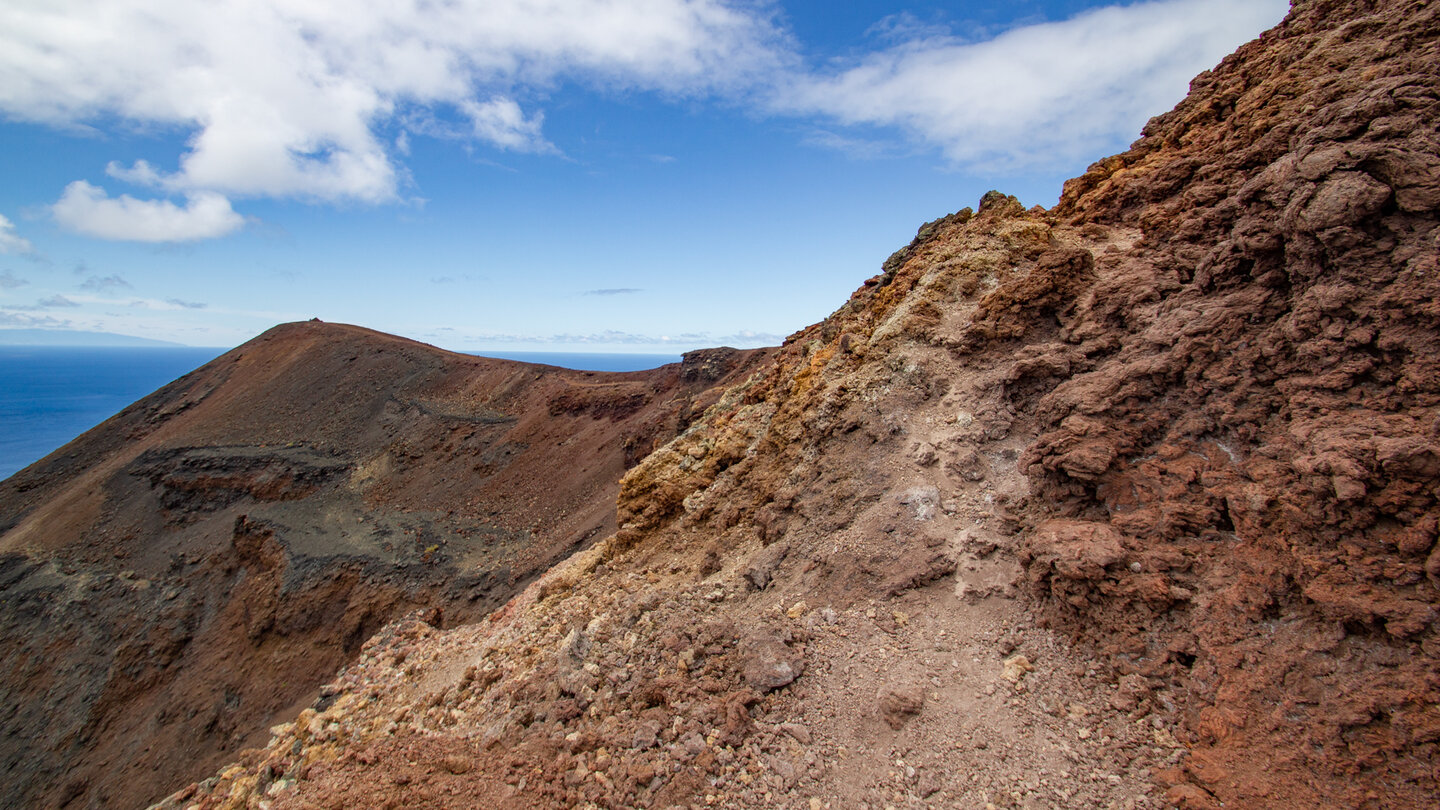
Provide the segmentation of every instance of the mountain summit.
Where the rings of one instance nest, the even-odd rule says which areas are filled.
[[[618,478],[639,458],[668,440],[767,353],[719,349],[688,354],[684,362],[648,372],[601,374],[466,356],[352,326],[309,322],[281,325],[158,391],[0,485],[0,646],[9,665],[1,680],[6,806],[143,806],[265,740],[268,726],[294,716],[375,631],[418,608],[436,624],[480,620],[559,559],[613,532]]]

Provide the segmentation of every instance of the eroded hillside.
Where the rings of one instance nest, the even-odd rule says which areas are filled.
[[[386,622],[418,608],[439,625],[476,620],[498,607],[553,562],[613,532],[616,483],[628,465],[675,434],[716,397],[726,375],[764,356],[728,350],[694,353],[682,364],[631,374],[597,374],[470,357],[349,326],[305,322],[278,327],[156,393],[0,485],[0,652],[7,663],[0,690],[5,807],[141,807],[266,739],[268,725],[296,713]]]

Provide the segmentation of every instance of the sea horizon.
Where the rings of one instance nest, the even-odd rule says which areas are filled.
[[[465,350],[460,352],[467,355],[532,363],[582,371],[618,372],[641,371],[679,362],[683,359],[681,353],[645,353],[572,351],[568,352],[542,351],[509,351]]]

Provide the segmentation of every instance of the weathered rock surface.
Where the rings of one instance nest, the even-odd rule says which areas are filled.
[[[1042,324],[1087,358],[1034,403],[1042,435],[1021,460],[1034,479],[1033,514],[1087,518],[1108,536],[1081,553],[1104,558],[1069,570],[1053,558],[1054,532],[1029,535],[1030,575],[1053,620],[1110,650],[1115,671],[1181,684],[1191,762],[1184,776],[1221,801],[1242,806],[1422,806],[1435,801],[1440,750],[1440,653],[1434,627],[1440,596],[1431,560],[1440,507],[1440,236],[1440,8],[1417,2],[1300,2],[1285,23],[1196,80],[1185,103],[1151,122],[1135,146],[1068,184],[1056,218],[1134,242],[1059,324]]]

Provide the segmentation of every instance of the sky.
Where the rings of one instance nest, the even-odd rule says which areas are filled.
[[[1284,17],[1286,0],[986,0],[943,2],[792,0],[6,0],[0,7],[0,328],[103,331],[199,346],[235,346],[280,322],[313,318],[358,324],[458,350],[675,352],[714,345],[767,346],[831,313],[926,221],[972,205],[992,187],[1045,207],[1056,203],[1063,181],[1134,141],[1147,118],[1174,107],[1194,76]]]

